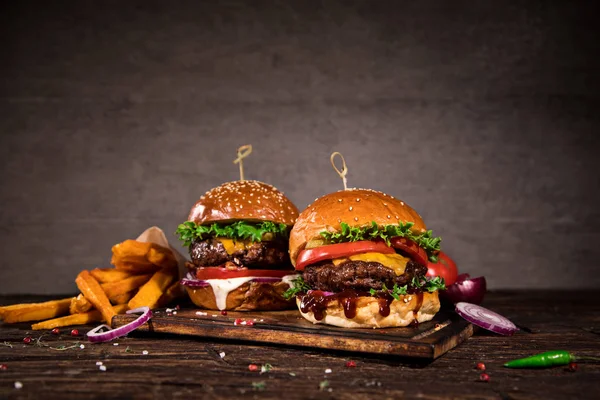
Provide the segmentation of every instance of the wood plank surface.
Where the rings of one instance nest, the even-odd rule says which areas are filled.
[[[231,339],[266,344],[276,344],[297,347],[304,347],[377,354],[391,354],[399,356],[435,359],[453,348],[473,334],[473,327],[450,309],[437,313],[433,320],[410,327],[377,329],[347,329],[320,324],[313,324],[302,317],[297,310],[274,312],[228,312],[225,316],[216,311],[182,308],[168,313],[163,309],[154,311],[152,320],[138,330],[159,333],[188,335],[216,339]],[[138,316],[128,315],[118,315],[113,318],[112,325],[116,328],[134,320]],[[249,320],[252,325],[246,325]]]
[[[31,331],[28,324],[0,324],[0,363],[8,367],[0,372],[0,399],[22,399],[55,398],[61,399],[168,398],[185,399],[196,398],[219,399],[237,398],[302,399],[395,399],[399,398],[442,399],[596,399],[600,390],[600,364],[580,363],[577,372],[569,372],[565,367],[537,370],[512,370],[501,367],[505,361],[549,350],[564,349],[579,355],[600,356],[600,301],[596,291],[558,292],[489,292],[483,304],[528,329],[509,337],[497,336],[480,329],[472,337],[433,361],[387,355],[373,355],[275,345],[253,345],[236,341],[185,336],[146,333],[119,339],[115,343],[89,344],[81,337],[71,337],[67,328],[58,336],[49,332]],[[45,300],[49,298],[0,296],[0,304]],[[484,362],[491,380],[487,383],[479,382],[480,371],[473,368],[477,362]],[[21,338],[28,335],[41,339],[40,344],[24,345]],[[273,369],[261,374],[260,367],[268,363]],[[101,372],[97,363],[102,361],[108,370]],[[249,364],[257,364],[258,371],[249,371]],[[15,381],[24,384],[21,389],[14,389]],[[348,361],[356,362],[356,367],[345,367]],[[92,327],[78,327],[83,333]]]

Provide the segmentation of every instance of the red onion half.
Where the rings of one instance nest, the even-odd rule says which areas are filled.
[[[440,293],[443,299],[446,299],[455,304],[459,302],[466,302],[476,304],[480,304],[484,297],[486,290],[486,282],[485,277],[470,278],[469,274],[460,274],[455,283],[447,287],[445,291],[441,291]]]
[[[124,336],[133,331],[148,321],[152,317],[152,313],[149,307],[146,306],[126,311],[127,314],[143,313],[137,318],[131,322],[118,328],[114,329],[107,325],[101,325],[89,331],[86,335],[90,342],[104,342],[112,340],[119,337]]]

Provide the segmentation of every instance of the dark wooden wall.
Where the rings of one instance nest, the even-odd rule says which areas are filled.
[[[598,287],[600,279],[596,269],[600,239],[598,179],[599,78],[597,9],[591,1],[402,2],[398,1],[283,1],[161,2],[136,1],[4,2],[0,14],[2,52],[0,66],[0,293],[61,293],[75,291],[73,279],[79,270],[108,264],[111,245],[156,224],[171,234],[200,194],[214,186],[239,176],[232,162],[237,145],[253,143],[255,150],[246,163],[247,176],[277,185],[302,209],[319,195],[341,188],[341,182],[329,165],[329,154],[337,149],[347,157],[350,185],[378,189],[402,198],[419,211],[464,271],[487,276],[491,288]]]

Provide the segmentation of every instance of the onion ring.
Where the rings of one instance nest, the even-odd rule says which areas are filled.
[[[135,309],[126,311],[127,314],[133,314],[142,313],[138,318],[118,328],[113,329],[109,326],[104,324],[97,327],[89,331],[86,335],[89,341],[94,343],[111,341],[116,338],[124,336],[138,328],[145,323],[152,317],[152,313],[149,307],[145,306]],[[104,329],[108,329],[107,331],[103,331]]]

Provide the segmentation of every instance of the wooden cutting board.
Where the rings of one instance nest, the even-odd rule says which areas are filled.
[[[473,326],[451,311],[440,311],[433,320],[414,326],[399,328],[369,329],[348,329],[312,323],[304,319],[296,310],[272,312],[230,312],[222,316],[219,311],[193,309],[189,308],[167,313],[164,309],[154,311],[152,319],[136,331],[188,335],[221,340],[238,340],[251,342],[255,344],[271,344],[376,354],[391,354],[399,356],[434,359],[455,347],[473,334]],[[135,319],[133,315],[116,315],[112,321],[113,328],[121,326]],[[236,324],[236,319],[252,321],[253,325]]]

